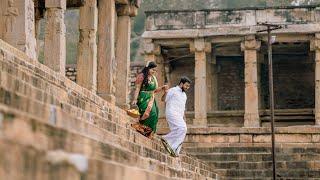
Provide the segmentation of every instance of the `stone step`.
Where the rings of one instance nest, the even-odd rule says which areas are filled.
[[[254,162],[267,161],[271,161],[272,157],[271,158],[271,153],[192,153],[194,156],[207,162],[208,161],[243,161]],[[281,161],[289,161],[293,160],[298,161],[305,161],[320,160],[320,154],[310,153],[304,153],[298,154],[300,153],[295,153],[293,154],[277,154],[276,156],[276,160]]]
[[[150,149],[148,155],[154,158],[156,153],[152,153],[152,151],[160,151],[163,155],[167,155],[167,153],[162,146],[158,139],[154,139],[154,141],[150,141],[146,138],[135,132],[131,128],[123,127],[111,121],[99,119],[104,122],[101,122],[104,126],[100,127],[101,128],[97,127],[100,123],[92,123],[85,121],[81,121],[81,119],[75,119],[68,113],[63,112],[59,107],[55,107],[55,113],[59,115],[64,118],[59,118],[55,119],[54,124],[60,127],[67,128],[77,132],[81,132],[86,135],[94,138],[98,138],[103,141],[99,136],[104,137],[100,134],[107,133],[104,135],[112,136],[108,139],[112,139],[115,144],[121,144],[122,146],[134,151],[136,150],[134,146],[145,146]],[[32,104],[36,102],[31,101],[33,100],[25,97],[20,97],[20,101],[24,98],[28,100],[28,104],[34,105],[34,107],[37,107],[37,112],[43,112],[43,114],[49,117],[43,117],[41,120],[49,119],[48,121],[45,121],[45,123],[50,123],[50,113],[50,108],[43,104],[39,106],[40,105]],[[130,146],[133,142],[139,145]],[[207,166],[203,165],[203,168],[209,169]],[[181,159],[185,160],[188,158],[183,158]],[[8,94],[7,92],[2,94]],[[108,123],[106,127],[104,127],[107,123]],[[22,116],[27,116],[26,114]]]
[[[4,170],[0,172],[0,177],[5,177],[6,180],[50,180],[55,179],[74,180],[78,179],[85,180],[99,180],[104,179],[108,180],[139,179],[147,180],[152,179],[167,180],[182,177],[200,179],[204,179],[206,178],[190,171],[178,171],[161,165],[162,173],[160,173],[156,166],[154,166],[151,162],[148,169],[144,169],[112,161],[90,158],[82,154],[76,153],[69,153],[61,150],[49,151],[40,150],[33,147],[12,143],[5,141],[0,141],[0,148],[2,153],[0,155],[0,169]],[[5,150],[10,149],[10,152]]]
[[[26,143],[23,139],[28,139],[27,143],[43,148],[47,147],[50,150],[57,148],[67,150],[71,147],[77,149],[86,153],[93,157],[104,159],[112,158],[110,160],[122,163],[135,162],[134,166],[147,164],[144,159],[158,163],[163,163],[168,168],[172,168],[179,164],[188,171],[210,177],[215,177],[210,167],[197,159],[188,155],[181,155],[181,158],[173,158],[169,156],[162,146],[161,142],[157,137],[152,140],[148,139],[137,133],[131,128],[129,123],[133,120],[127,116],[125,111],[107,102],[95,94],[88,90],[79,86],[65,77],[53,71],[47,67],[29,59],[24,59],[25,56],[16,57],[15,55],[20,53],[15,49],[0,41],[0,106],[3,118],[3,125],[5,133],[4,137],[17,143]],[[104,146],[113,149],[111,152],[118,152],[111,157],[107,153],[111,151],[102,151]],[[23,132],[17,132],[17,129],[22,129],[31,135],[24,138]],[[141,163],[133,161],[137,159],[141,159]],[[70,136],[76,139],[66,138],[64,136]],[[64,144],[72,144],[69,148]],[[53,140],[47,137],[53,136]],[[69,149],[69,151],[74,151],[74,149]],[[86,144],[92,144],[92,147]],[[119,152],[114,149],[119,149]]]
[[[255,170],[249,169],[251,170],[246,170],[240,169],[242,170],[236,169],[215,169],[217,173],[223,177],[228,179],[233,177],[234,178],[239,178],[243,177],[244,178],[248,178],[248,177],[256,179],[257,178],[261,178],[265,177],[268,178],[272,177],[272,169],[263,169]],[[286,178],[291,177],[295,177],[292,179],[299,178],[320,178],[320,171],[304,169],[296,169],[292,170],[288,169],[281,170],[277,170],[277,173],[278,177]]]
[[[209,165],[215,169],[265,169],[272,168],[272,161],[251,162],[237,161],[215,161],[213,162],[208,162]],[[291,160],[293,161],[277,161],[276,167],[285,169],[286,168],[292,169],[294,168],[298,168],[303,169],[301,168],[308,169],[320,169],[320,160],[318,161],[297,161]]]
[[[63,129],[54,127],[49,125],[46,125],[35,120],[26,120],[16,116],[7,114],[2,114],[1,136],[2,142],[8,142],[30,146],[45,151],[50,151],[58,149],[73,153],[80,153],[92,158],[104,160],[108,160],[134,167],[138,167],[143,169],[147,169],[151,166],[155,168],[154,171],[161,174],[165,173],[164,165],[168,170],[180,172],[181,171],[189,171],[200,175],[200,173],[209,177],[214,177],[216,176],[212,173],[203,169],[200,163],[193,165],[196,161],[190,161],[194,163],[187,166],[182,166],[183,161],[177,158],[174,159],[152,150],[144,147],[135,146],[139,150],[136,152],[132,152],[116,144],[109,143],[105,142],[103,143],[74,132],[69,132]]]
[[[184,150],[191,153],[195,152],[202,153],[213,153],[215,152],[220,153],[218,152],[225,153],[248,153],[252,152],[257,153],[261,152],[262,153],[271,153],[271,147],[206,147],[199,147],[195,148],[189,147],[185,147]],[[293,147],[289,148],[281,147],[282,148],[278,147],[275,149],[277,153],[316,153],[320,154],[320,147],[316,148],[317,147]]]

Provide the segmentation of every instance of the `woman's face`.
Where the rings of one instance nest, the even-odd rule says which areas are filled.
[[[151,68],[149,71],[149,75],[155,75],[157,71],[156,68]]]

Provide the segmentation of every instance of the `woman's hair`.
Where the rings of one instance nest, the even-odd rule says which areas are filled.
[[[142,84],[146,86],[148,85],[148,78],[149,70],[153,68],[157,67],[156,63],[151,61],[148,61],[146,65],[143,69],[141,73],[143,73],[143,82]]]

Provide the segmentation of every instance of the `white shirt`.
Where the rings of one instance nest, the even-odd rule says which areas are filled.
[[[186,93],[182,91],[182,90],[179,86],[175,86],[177,87],[170,88],[167,95],[166,96],[165,103],[166,101],[166,115],[169,116],[179,116],[183,117],[184,116],[185,106],[187,98]]]

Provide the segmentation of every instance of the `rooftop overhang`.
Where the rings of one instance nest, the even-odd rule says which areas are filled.
[[[320,10],[316,4],[312,6],[288,7],[258,8],[236,9],[220,9],[191,11],[150,11],[146,12],[147,16],[146,30],[143,35],[143,38],[160,39],[189,38],[219,36],[245,35],[254,34],[265,27],[259,25],[259,23],[268,22],[283,25],[284,28],[273,32],[277,34],[308,34],[320,32]]]

